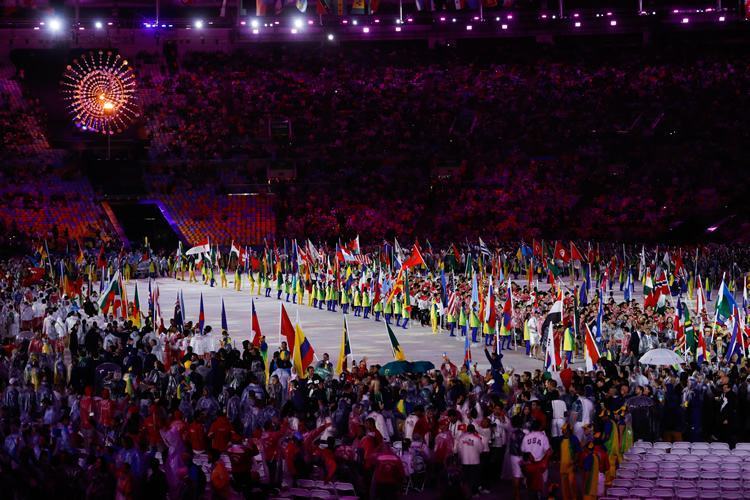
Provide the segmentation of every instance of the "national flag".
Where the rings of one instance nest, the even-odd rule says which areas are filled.
[[[453,316],[457,316],[459,312],[460,298],[454,287],[449,296],[447,307],[447,313]]]
[[[557,300],[553,304],[550,310],[546,316],[543,322],[541,330],[543,332],[547,330],[551,325],[558,324],[562,322],[563,309],[563,302],[561,294],[559,294]]]
[[[105,254],[104,246],[103,244],[100,246],[100,250],[97,259],[97,268],[101,268],[105,267],[107,263],[106,261]]]
[[[197,325],[200,333],[203,334],[205,325],[205,316],[203,298],[202,293],[201,291],[200,299],[200,303],[198,323]]]
[[[570,255],[560,240],[555,244],[554,255],[555,259],[561,260],[566,264],[570,262]]]
[[[469,339],[470,335],[465,335],[464,350],[464,359],[463,361],[468,371],[470,368],[472,360],[471,345]]]
[[[78,244],[79,252],[76,258],[76,264],[79,266],[83,265],[85,261],[85,255],[81,246],[80,241],[78,241]]]
[[[696,361],[699,365],[707,361],[708,361],[708,352],[705,341],[702,328],[699,328],[697,336]]]
[[[256,347],[260,347],[262,334],[258,318],[254,304],[254,299],[251,299],[251,329],[253,333],[252,345]]]
[[[632,276],[632,270],[628,270],[627,279],[624,290],[624,301],[629,302],[631,301],[634,288]]]
[[[502,335],[506,333],[511,331],[512,327],[512,319],[513,315],[512,298],[511,283],[509,278],[506,293],[506,299],[503,308],[500,325],[500,334]]]
[[[133,325],[140,329],[142,325],[141,320],[140,304],[138,290],[137,281],[135,284],[133,306],[130,311],[130,320],[132,321]]]
[[[220,300],[222,301],[221,318],[221,325],[222,331],[227,331],[228,333],[228,326],[226,314],[225,306],[223,298]]]
[[[479,295],[478,288],[477,277],[475,272],[472,272],[472,279],[471,286],[472,284],[471,293],[471,305],[480,303],[479,302]]]
[[[576,261],[584,262],[585,260],[584,256],[583,255],[578,249],[573,241],[571,241],[570,244],[570,259]]]
[[[650,269],[646,270],[645,280],[643,284],[643,296],[646,297],[652,293],[654,286],[651,275]]]
[[[180,294],[178,291],[176,299],[174,310],[174,315],[173,320],[175,325],[179,331],[183,331],[183,316],[181,308]]]
[[[180,291],[180,309],[182,317],[182,324],[184,325],[186,322],[186,313],[187,315],[184,299],[184,295],[181,289]]]
[[[294,325],[292,323],[285,309],[283,304],[280,304],[280,317],[279,336],[285,339],[290,352],[294,353],[295,341],[296,337]]]
[[[587,323],[584,323],[585,349],[585,353],[586,371],[593,371],[601,356],[596,342]]]
[[[391,346],[394,359],[398,361],[404,361],[406,358],[394,333],[387,321],[385,324],[387,332]]]
[[[109,282],[98,301],[99,309],[105,316],[109,314],[111,308],[113,312],[113,315],[123,317],[127,315],[123,315],[122,294],[119,270],[118,270]]]
[[[410,257],[402,263],[402,269],[406,270],[412,267],[417,266],[422,266],[426,264],[422,256],[419,248],[416,242],[413,246],[412,252]]]
[[[382,271],[383,270],[379,271],[378,280],[375,282],[374,287],[372,305],[373,308],[380,303],[382,298],[383,279],[383,275]]]
[[[349,337],[347,320],[345,315],[342,315],[343,319],[343,326],[342,337],[338,360],[336,365],[335,374],[339,375],[347,369],[347,358],[352,354]]]
[[[483,320],[487,324],[490,331],[495,327],[496,321],[496,316],[495,297],[492,280],[492,276],[490,276],[488,286],[487,293],[487,297],[485,301],[484,316]]]
[[[682,326],[684,331],[686,344],[686,348],[695,355],[696,349],[696,339],[694,326],[689,311],[689,307],[685,304],[682,308]]]
[[[716,319],[719,324],[723,325],[727,324],[727,322],[732,315],[734,310],[737,306],[735,299],[723,280],[722,280],[719,291],[715,311]]]
[[[600,294],[599,299],[599,306],[596,321],[597,332],[596,333],[596,338],[597,342],[601,342],[603,334],[603,322],[604,324],[603,317],[604,313],[603,304],[603,295]]]
[[[294,327],[295,337],[293,352],[293,363],[298,377],[302,378],[306,378],[306,370],[312,363],[314,359],[314,349],[306,337],[301,327],[298,314],[297,315],[296,322]]]
[[[545,354],[545,371],[556,372],[562,361],[561,355],[558,349],[557,343],[554,338],[554,332],[552,323],[549,323],[547,336],[547,340]]]
[[[533,256],[541,258],[543,255],[543,248],[542,243],[535,240],[534,239],[532,243],[533,249]]]
[[[682,322],[682,303],[679,297],[675,310],[675,315],[673,319],[673,330],[675,334],[675,339],[674,350],[685,353],[687,345],[684,329]]]
[[[732,356],[736,354],[738,356],[738,360],[743,356],[744,350],[743,332],[744,328],[743,328],[739,310],[739,309],[735,303],[733,306],[733,312],[728,323],[728,326],[731,332],[731,336],[726,353],[726,359],[730,360]]]
[[[208,238],[202,241],[197,245],[190,248],[185,254],[189,256],[190,255],[209,253],[211,252],[211,247],[210,242]]]
[[[478,238],[479,242],[478,249],[481,255],[488,257],[491,257],[492,253],[489,248],[481,238]]]

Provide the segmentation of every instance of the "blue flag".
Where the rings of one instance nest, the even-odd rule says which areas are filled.
[[[226,314],[224,301],[222,297],[221,323],[222,331],[227,331],[228,333],[228,327]]]

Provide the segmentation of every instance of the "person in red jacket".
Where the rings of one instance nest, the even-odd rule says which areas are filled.
[[[545,454],[541,460],[535,461],[531,453],[526,452],[521,463],[521,467],[525,478],[530,499],[537,499],[541,500],[543,497],[545,485],[544,475],[548,468],[548,462],[550,454]]]
[[[155,404],[151,404],[149,414],[143,423],[145,432],[149,445],[153,448],[157,447],[162,441],[160,431],[162,427],[162,421],[158,406]]]
[[[98,422],[105,430],[105,432],[113,427],[115,422],[115,416],[116,410],[115,401],[111,400],[109,390],[105,388],[102,391],[102,397],[98,404],[99,414]]]
[[[233,430],[231,423],[226,416],[225,413],[223,413],[217,417],[209,428],[208,436],[211,441],[211,448],[218,451],[222,452],[226,450],[229,444]]]
[[[187,427],[187,438],[194,452],[202,452],[206,450],[206,437],[205,428],[203,422],[203,417],[199,414],[196,418],[189,423]]]

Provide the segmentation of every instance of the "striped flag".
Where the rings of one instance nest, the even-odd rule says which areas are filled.
[[[341,344],[340,349],[339,356],[336,367],[336,375],[339,375],[347,369],[347,359],[352,353],[350,343],[347,320],[345,315],[341,315],[343,316],[343,328]]]

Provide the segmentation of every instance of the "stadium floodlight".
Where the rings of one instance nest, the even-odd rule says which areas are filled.
[[[295,28],[300,29],[303,27],[303,20],[300,18],[296,18],[293,20],[293,24]]]
[[[616,20],[612,20],[611,22],[610,20],[610,26],[614,27],[617,26],[617,22]]]
[[[259,26],[259,21],[256,19],[252,19],[250,24],[252,28],[258,28]]]
[[[681,23],[684,24],[688,24],[689,22],[689,18],[685,17],[684,19],[683,17]]]
[[[94,25],[97,30],[103,29],[103,23],[100,21],[95,21]]]
[[[574,25],[576,28],[580,28],[581,26],[581,22],[577,21],[574,24]]]
[[[719,22],[723,22],[725,21],[725,17],[724,16],[720,16],[719,18]]]
[[[327,38],[329,41],[333,41],[334,40],[334,36],[333,34],[329,34],[328,33]]]
[[[59,32],[62,28],[62,22],[59,18],[55,17],[50,19],[47,24],[51,32]]]
[[[204,21],[199,19],[194,21],[193,25],[195,28],[200,30],[201,29],[204,27]]]

